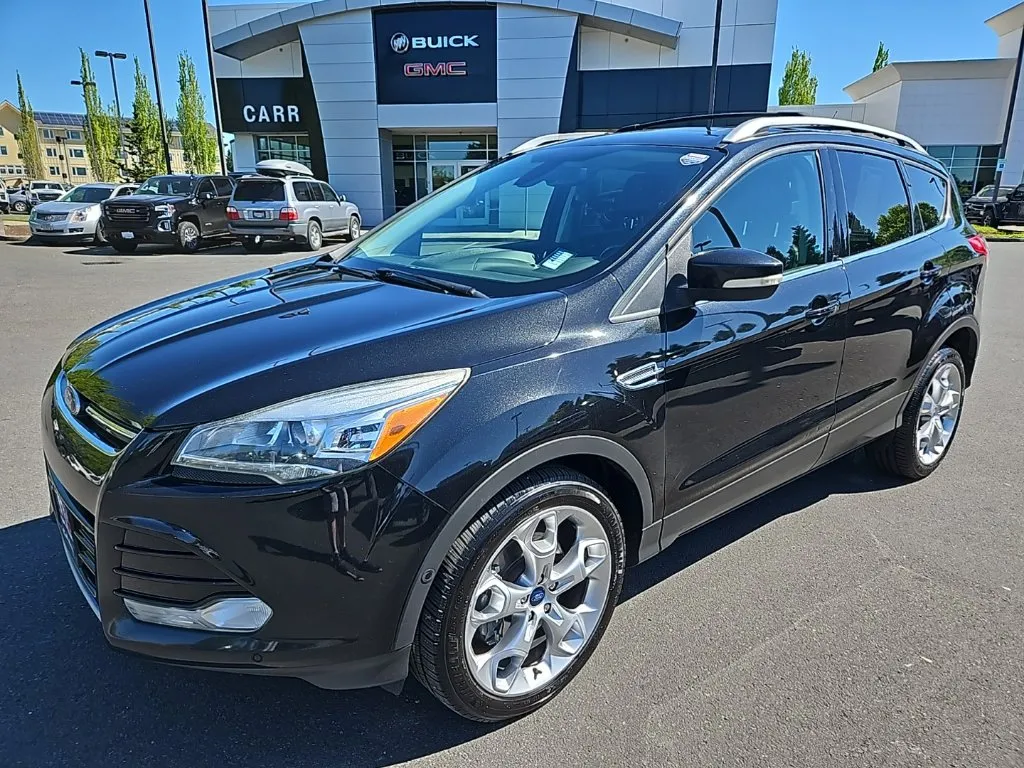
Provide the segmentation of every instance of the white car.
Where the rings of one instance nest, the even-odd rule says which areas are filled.
[[[10,213],[10,202],[6,186],[2,180],[0,180],[0,214]]]
[[[90,183],[77,186],[54,201],[41,203],[32,208],[29,223],[32,237],[41,242],[63,240],[89,239],[98,244],[103,243],[104,239],[100,224],[101,202],[110,198],[130,195],[138,188],[137,184]]]

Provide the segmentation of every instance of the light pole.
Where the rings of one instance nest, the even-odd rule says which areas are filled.
[[[158,69],[157,58],[155,50],[154,35],[150,10],[149,0],[144,0],[144,6],[149,42],[158,110],[160,114],[160,125],[167,173],[172,174],[171,157],[168,140]]]
[[[66,172],[62,174],[67,180],[70,185],[72,179],[70,162],[69,157],[68,140],[67,136],[62,137],[55,134],[55,140],[58,144],[58,152],[63,156]]]
[[[202,0],[202,9],[210,75],[217,142],[221,171],[221,175],[227,175],[226,159],[223,144],[223,133],[217,80],[214,69],[214,53],[210,25],[208,0]]]
[[[115,69],[114,64],[115,59],[119,59],[123,60],[127,58],[127,53],[98,50],[94,52],[97,57],[104,57],[109,59],[114,93],[117,122],[119,160],[118,166],[120,172],[120,166],[124,159],[123,126]]]

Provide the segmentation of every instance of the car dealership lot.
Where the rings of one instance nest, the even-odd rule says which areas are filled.
[[[241,677],[176,669],[118,655],[105,646],[98,625],[75,587],[49,520],[39,447],[39,398],[44,381],[69,340],[86,327],[128,307],[202,282],[298,257],[303,254],[240,255],[238,248],[218,248],[193,256],[112,254],[109,249],[32,247],[0,243],[0,476],[0,765],[292,766],[387,766],[415,759],[426,765],[745,765],[1024,765],[1024,507],[1018,415],[1024,412],[1024,328],[1018,298],[1024,279],[1024,249],[995,243],[986,288],[983,349],[961,429],[949,459],[933,477],[916,485],[895,484],[854,455],[770,495],[680,541],[662,556],[627,574],[623,601],[595,656],[564,694],[533,716],[503,727],[473,725],[448,712],[411,681],[399,698],[380,691],[328,692],[297,681]]]

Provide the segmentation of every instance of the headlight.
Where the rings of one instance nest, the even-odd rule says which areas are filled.
[[[83,222],[87,220],[89,213],[89,209],[80,209],[73,211],[70,217],[70,222]]]
[[[229,419],[197,427],[190,433],[172,463],[178,466],[210,471],[263,476],[279,484],[336,475],[380,458],[405,440],[446,402],[468,378],[469,369],[454,369],[349,386],[300,398]]]
[[[154,206],[156,213],[161,216],[172,216],[174,209],[173,205],[167,204],[163,204]]]

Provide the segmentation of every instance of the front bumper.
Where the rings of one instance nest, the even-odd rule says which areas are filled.
[[[356,688],[394,684],[407,676],[409,647],[393,647],[404,604],[432,537],[444,515],[442,509],[380,467],[370,466],[329,482],[291,486],[223,485],[204,478],[177,478],[167,466],[184,433],[140,433],[124,448],[107,445],[54,400],[52,381],[43,396],[43,444],[51,492],[51,510],[76,581],[99,620],[106,639],[115,649],[175,664],[244,673],[298,677],[325,688]],[[232,633],[175,628],[138,621],[124,608],[124,596],[164,605],[196,606],[218,597],[256,595],[273,609],[273,616],[255,633]]]
[[[144,223],[138,222],[113,221],[107,218],[102,219],[102,228],[107,239],[131,241],[142,243],[149,243],[171,245],[177,242],[175,227],[176,223],[171,217],[160,217],[153,220],[152,216],[150,221]]]
[[[95,219],[79,222],[71,222],[67,220],[52,222],[46,222],[34,221],[30,219],[29,223],[32,236],[74,239],[75,238],[94,237],[99,222]]]

